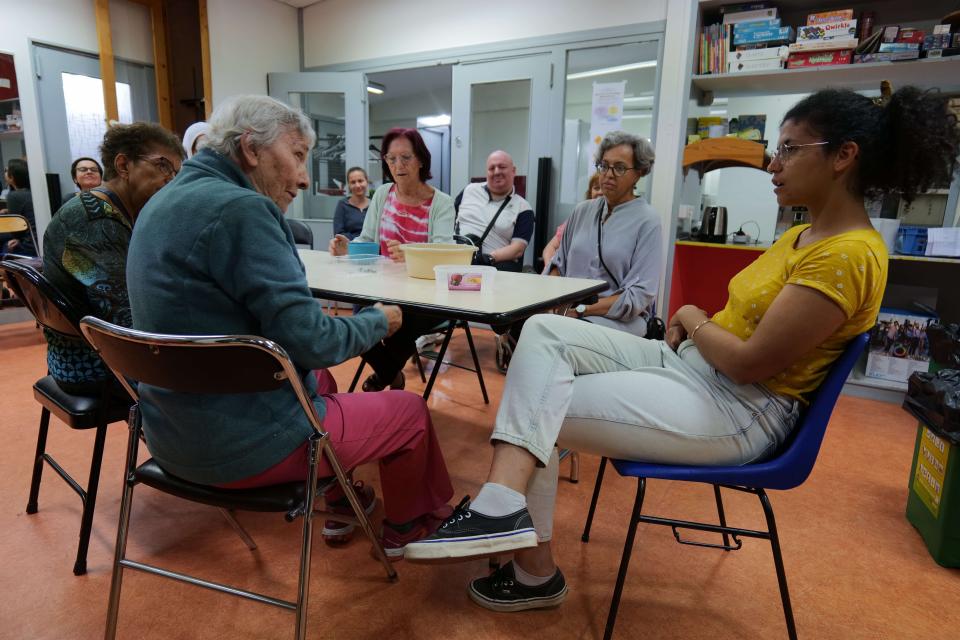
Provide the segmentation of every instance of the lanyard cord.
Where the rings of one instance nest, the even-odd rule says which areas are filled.
[[[116,193],[106,187],[100,186],[101,187],[96,187],[91,191],[96,191],[102,193],[107,196],[110,201],[127,219],[132,225],[133,219],[129,212],[126,208],[122,201]]]
[[[604,261],[602,253],[602,228],[605,211],[607,207],[607,203],[605,198],[600,198],[601,202],[600,208],[597,215],[597,250],[600,263],[615,285],[615,289],[620,289],[620,284]]]

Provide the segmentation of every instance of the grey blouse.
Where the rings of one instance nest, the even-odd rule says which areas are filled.
[[[547,267],[547,273],[555,265],[562,276],[598,279],[608,282],[608,289],[599,296],[621,295],[604,317],[588,317],[590,321],[644,336],[646,329],[646,317],[657,296],[662,262],[662,234],[660,217],[641,196],[617,206],[600,230],[602,257],[607,269],[601,264],[598,252],[598,223],[602,212],[606,211],[606,200],[601,197],[580,203],[568,220],[559,249]]]

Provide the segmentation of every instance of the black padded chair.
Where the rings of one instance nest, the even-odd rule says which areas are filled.
[[[45,461],[79,495],[83,504],[78,550],[73,571],[76,576],[86,573],[86,561],[97,495],[102,457],[108,424],[126,420],[131,402],[110,394],[105,383],[103,393],[95,397],[69,394],[62,390],[49,374],[34,384],[34,397],[42,406],[38,437],[29,496],[26,511],[29,515],[37,513],[39,491]],[[64,296],[36,270],[21,261],[5,259],[0,265],[5,280],[17,296],[31,312],[39,325],[52,332],[82,340],[78,323],[81,315]],[[45,449],[51,413],[73,430],[97,429],[95,438],[86,490],[70,476]]]
[[[306,248],[313,249],[314,238],[312,230],[310,226],[300,220],[291,218],[287,218],[287,222],[294,236],[295,244],[300,245],[304,245]]]
[[[363,528],[391,581],[397,577],[329,441],[328,436],[291,360],[280,346],[268,340],[250,336],[175,336],[146,333],[119,327],[89,316],[81,321],[82,332],[138,403],[137,392],[126,384],[126,379],[182,393],[227,394],[268,392],[288,387],[294,392],[313,430],[310,442],[309,472],[304,481],[250,489],[225,489],[192,483],[169,474],[152,458],[137,466],[138,450],[142,429],[139,403],[131,408],[123,490],[110,594],[106,638],[111,639],[116,635],[123,570],[128,568],[295,611],[297,640],[305,638],[311,559],[313,519],[324,514],[314,509],[318,488],[318,464],[324,455],[335,475],[324,487],[339,483],[357,517],[336,516],[337,520],[355,522]],[[288,601],[152,566],[125,557],[134,486],[144,484],[169,495],[219,508],[250,549],[257,547],[228,511],[235,510],[284,513],[288,522],[303,516],[297,601]]]

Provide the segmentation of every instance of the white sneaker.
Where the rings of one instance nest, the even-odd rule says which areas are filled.
[[[442,343],[444,337],[444,333],[432,333],[430,334],[426,334],[421,336],[416,339],[416,347],[418,352],[424,351],[427,346]]]

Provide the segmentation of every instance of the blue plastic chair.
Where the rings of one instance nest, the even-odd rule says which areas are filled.
[[[864,333],[852,340],[830,370],[795,429],[774,458],[742,466],[718,466],[712,467],[651,464],[613,459],[613,466],[621,476],[638,478],[638,486],[619,570],[606,625],[604,640],[611,639],[633,546],[637,527],[640,522],[671,527],[677,541],[682,544],[718,548],[727,551],[739,549],[742,545],[741,537],[768,539],[771,544],[789,638],[795,640],[797,636],[773,511],[765,489],[785,490],[795,488],[805,481],[814,466],[831,414],[844,383],[868,342],[869,334]],[[719,525],[641,515],[647,478],[707,483],[713,484],[719,519]],[[749,530],[727,526],[720,491],[721,487],[756,494],[766,515],[767,531]],[[582,540],[588,542],[607,459],[602,457]],[[723,534],[723,545],[682,540],[679,529],[689,529]]]

